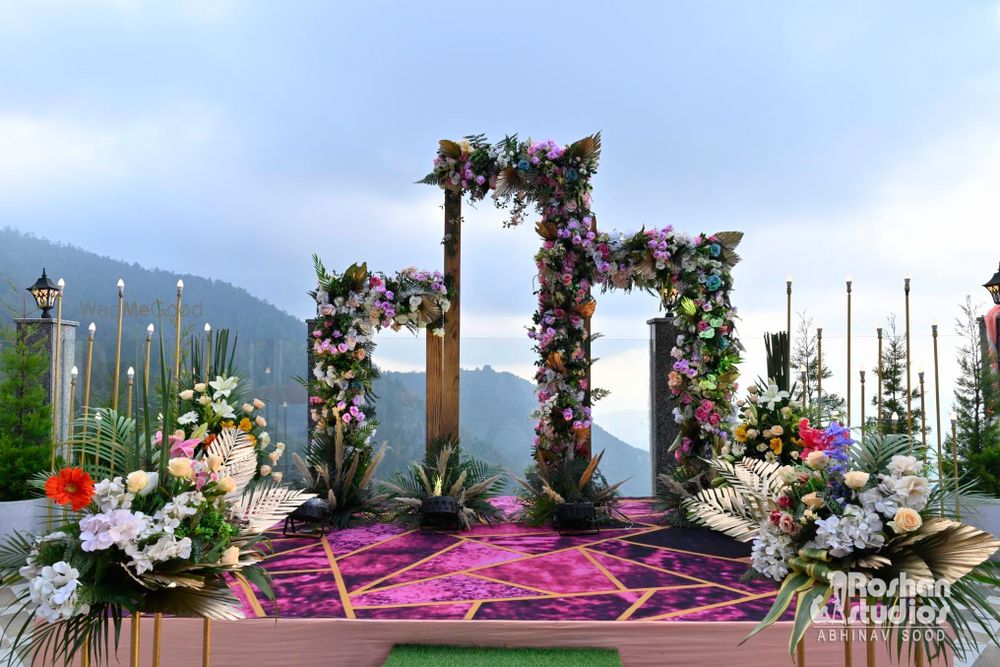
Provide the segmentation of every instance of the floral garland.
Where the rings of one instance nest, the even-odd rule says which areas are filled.
[[[735,311],[727,297],[732,285],[730,269],[740,259],[733,251],[742,235],[733,232],[687,237],[668,228],[615,237],[598,231],[591,207],[591,176],[596,172],[601,146],[599,133],[564,147],[553,142],[520,141],[511,136],[492,146],[479,134],[458,142],[442,140],[431,173],[421,181],[464,194],[473,200],[483,199],[491,190],[498,208],[512,207],[506,225],[520,224],[530,201],[542,216],[535,229],[545,241],[535,258],[538,269],[538,305],[529,334],[538,355],[536,379],[538,402],[535,451],[555,457],[572,449],[581,452],[592,424],[590,403],[603,394],[589,385],[589,320],[597,303],[590,296],[592,287],[646,290],[658,295],[666,305],[676,305],[675,322],[681,331],[671,355],[677,360],[667,382],[681,404],[674,416],[682,431],[672,448],[678,463],[694,463],[709,450],[717,452],[728,439],[732,394],[736,385],[739,346],[735,336]]]
[[[341,274],[329,272],[318,258],[314,256],[318,288],[310,294],[317,303],[317,319],[312,332],[314,361],[309,389],[310,415],[316,433],[333,436],[337,430],[334,420],[340,420],[345,442],[352,447],[366,447],[376,426],[372,384],[378,375],[370,357],[375,349],[374,334],[381,328],[431,328],[434,335],[443,336],[443,319],[450,306],[449,292],[441,273],[408,268],[391,277],[378,273],[369,273],[365,264],[351,266]]]

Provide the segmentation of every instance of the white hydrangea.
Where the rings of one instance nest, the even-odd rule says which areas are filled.
[[[893,480],[895,495],[894,497],[899,506],[913,509],[919,512],[926,507],[931,489],[929,481],[924,477],[913,475],[906,475]]]
[[[127,492],[127,486],[123,481],[122,477],[118,476],[110,480],[104,479],[94,485],[94,496],[93,500],[102,512],[107,512],[118,509],[130,509],[134,496]]]
[[[753,542],[752,551],[752,567],[757,571],[775,580],[780,581],[789,573],[787,562],[796,552],[790,536],[781,532],[769,520],[761,522],[759,531]]]
[[[816,521],[817,532],[814,540],[806,546],[829,550],[831,556],[839,558],[849,555],[856,549],[879,548],[885,544],[885,538],[881,531],[883,527],[881,518],[874,512],[869,512],[855,505],[847,505],[842,516],[833,515]]]
[[[81,548],[88,552],[107,549],[114,545],[124,550],[127,545],[137,541],[146,535],[150,527],[150,518],[139,512],[134,513],[124,508],[87,516],[79,521],[80,530]]]
[[[894,477],[898,477],[914,475],[919,471],[919,464],[918,460],[915,456],[905,455],[896,455],[891,458],[888,468],[889,473]]]
[[[19,574],[24,580],[29,581],[38,576],[41,570],[37,565],[37,558],[42,544],[59,541],[70,538],[65,532],[58,531],[42,537],[36,537],[33,546],[29,552],[24,565],[19,570]]]
[[[78,594],[79,590],[79,571],[63,560],[48,566],[43,567],[29,583],[29,594],[32,605],[36,607],[36,614],[50,623],[66,620],[75,615],[87,614],[89,606],[80,602]]]
[[[125,551],[131,559],[129,565],[133,567],[138,575],[153,569],[154,563],[180,558],[186,559],[190,557],[192,543],[190,538],[186,537],[178,540],[173,534],[160,536],[156,541],[141,548],[134,544],[127,545]]]
[[[197,512],[197,508],[203,503],[204,497],[200,492],[192,491],[180,494],[171,501],[165,504],[154,516],[154,521],[160,528],[159,532],[172,534],[184,518],[192,516]]]

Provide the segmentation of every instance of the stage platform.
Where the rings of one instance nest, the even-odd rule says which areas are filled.
[[[755,621],[763,618],[777,589],[770,581],[740,581],[748,566],[749,547],[711,531],[664,527],[650,500],[626,500],[622,507],[631,522],[589,534],[561,535],[550,528],[533,528],[511,523],[477,527],[462,533],[424,533],[390,524],[377,524],[332,532],[321,538],[272,536],[272,554],[264,563],[272,576],[277,605],[261,599],[254,590],[238,589],[249,617],[481,621]],[[513,499],[501,499],[510,508]]]

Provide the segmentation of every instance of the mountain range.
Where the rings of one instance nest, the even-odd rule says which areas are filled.
[[[176,281],[184,280],[182,323],[185,332],[199,334],[207,321],[216,329],[228,328],[238,335],[236,367],[253,388],[252,393],[268,402],[267,415],[275,436],[286,441],[291,451],[301,448],[305,440],[306,393],[295,377],[306,375],[306,323],[232,284],[208,278],[143,267],[6,228],[0,229],[0,329],[10,325],[11,317],[36,316],[38,312],[25,288],[33,283],[44,267],[53,281],[63,276],[67,283],[62,317],[78,322],[75,364],[83,370],[88,323],[96,323],[92,388],[93,402],[100,403],[111,395],[117,313],[117,280],[125,281],[125,314],[123,322],[122,373],[129,366],[141,369],[147,324],[154,323],[155,331],[152,377],[156,377],[159,334],[170,357],[173,349]],[[520,475],[529,464],[534,425],[529,416],[536,406],[533,383],[514,375],[487,367],[461,371],[461,435],[464,449],[470,454],[501,465]],[[422,456],[424,444],[424,373],[385,372],[375,385],[380,426],[375,438],[391,447],[379,476],[387,476]],[[592,432],[594,452],[606,450],[602,469],[610,482],[631,478],[622,488],[629,495],[648,495],[650,486],[649,455],[595,425]],[[629,419],[622,419],[615,430],[624,434]],[[642,428],[630,430],[641,437]]]

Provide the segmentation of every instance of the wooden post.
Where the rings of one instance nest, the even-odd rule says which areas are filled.
[[[426,396],[426,410],[425,414],[426,430],[426,448],[429,453],[432,444],[441,432],[441,420],[442,398],[441,390],[442,381],[443,338],[434,335],[431,327],[427,327],[425,331],[426,339],[426,374],[425,378]]]
[[[460,300],[461,278],[461,198],[458,192],[446,191],[445,202],[445,235],[444,273],[446,282],[454,291],[450,309],[446,315],[445,334],[443,343],[441,436],[459,438],[460,388]]]

